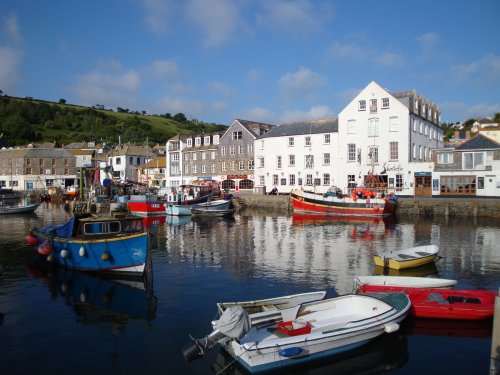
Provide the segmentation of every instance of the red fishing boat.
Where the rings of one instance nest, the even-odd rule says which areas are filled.
[[[397,197],[392,194],[383,196],[365,189],[354,189],[351,195],[345,195],[338,191],[329,191],[323,194],[297,189],[291,191],[291,199],[294,212],[317,214],[323,215],[358,216],[364,217],[368,216],[373,217],[388,217],[394,215],[398,206]]]
[[[363,284],[358,289],[358,293],[402,292],[402,291],[408,295],[412,303],[410,314],[418,318],[456,319],[477,320],[491,318],[494,313],[495,298],[497,294],[496,292],[484,290],[463,290],[428,288],[416,288]]]
[[[128,202],[128,208],[130,212],[136,215],[142,216],[157,215],[166,215],[165,206],[164,202],[158,198],[158,196],[150,194],[138,194],[136,195],[130,195],[130,199]]]

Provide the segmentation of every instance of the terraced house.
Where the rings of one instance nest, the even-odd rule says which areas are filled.
[[[45,148],[18,148],[0,150],[0,186],[5,187],[12,188],[20,191],[24,190],[29,191],[35,189],[39,189],[43,190],[48,187],[55,186],[66,188],[78,185],[78,179],[76,165],[76,158],[65,149],[55,148],[43,149]]]

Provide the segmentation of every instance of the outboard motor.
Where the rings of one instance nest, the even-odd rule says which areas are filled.
[[[190,362],[203,356],[206,350],[211,348],[220,340],[225,337],[228,337],[234,339],[239,339],[247,334],[251,326],[250,319],[247,312],[240,306],[231,306],[224,311],[220,318],[216,323],[216,329],[214,330],[208,335],[200,339],[191,338],[193,341],[182,349],[183,356],[186,362]]]

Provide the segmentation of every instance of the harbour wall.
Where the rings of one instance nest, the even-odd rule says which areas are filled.
[[[400,198],[397,215],[403,217],[421,216],[426,217],[440,216],[445,217],[479,217],[496,218],[500,219],[500,199],[490,198],[438,198],[427,197],[423,198]],[[247,193],[236,193],[234,197],[234,202],[235,206],[238,210],[247,209],[259,210],[261,209],[278,211],[284,214],[292,214],[293,212],[289,195],[263,195]]]

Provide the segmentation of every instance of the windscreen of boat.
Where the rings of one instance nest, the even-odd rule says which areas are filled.
[[[111,234],[120,233],[121,229],[120,221],[106,221],[104,222],[93,222],[85,223],[83,229],[85,235],[91,235],[89,236],[98,235]]]

